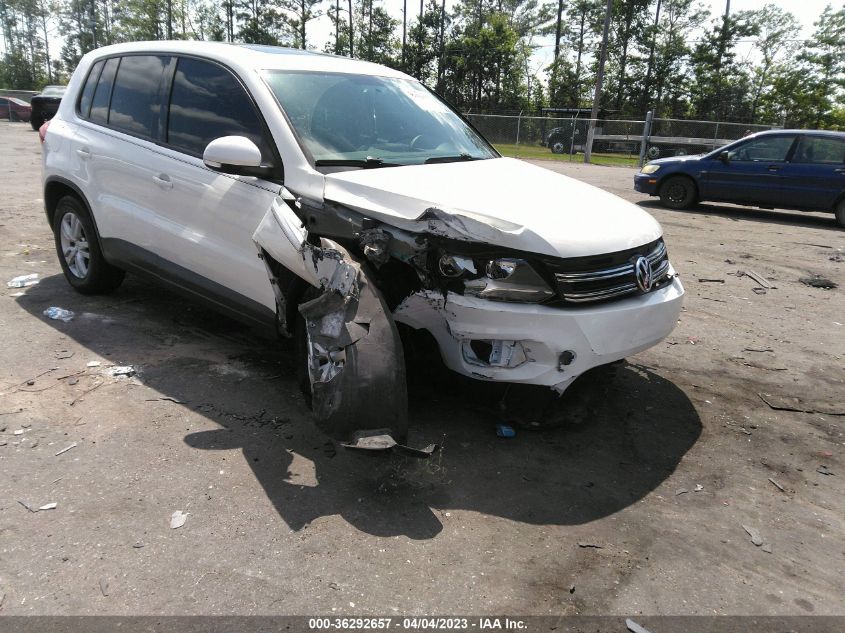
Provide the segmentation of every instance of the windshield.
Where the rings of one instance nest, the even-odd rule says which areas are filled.
[[[443,102],[416,81],[396,78],[336,73],[285,71],[267,71],[265,79],[290,120],[297,134],[312,155],[317,165],[342,164],[369,166],[401,165],[494,158],[498,155],[477,133]]]

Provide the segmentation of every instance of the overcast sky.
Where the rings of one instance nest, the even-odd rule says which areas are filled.
[[[809,37],[813,29],[813,22],[817,19],[828,3],[836,7],[843,0],[731,0],[731,13],[760,8],[767,3],[774,4],[793,13],[803,26],[802,37]],[[333,38],[333,31],[328,17],[324,16],[309,24],[309,45],[322,49],[325,43]],[[535,42],[541,46],[532,58],[532,67],[540,70],[550,63],[553,55],[553,45],[552,38]],[[383,0],[381,5],[399,20],[402,16],[403,0]],[[724,13],[726,0],[700,0],[702,5],[709,8],[714,15]],[[418,10],[419,4],[418,0],[408,0],[409,22]],[[740,44],[738,50],[740,58],[747,56],[752,48],[752,44]],[[455,0],[446,0],[447,8],[455,4]],[[330,6],[329,2],[324,2],[324,8]]]

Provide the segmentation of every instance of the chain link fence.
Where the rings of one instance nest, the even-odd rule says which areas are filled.
[[[637,165],[642,160],[708,152],[754,132],[771,129],[773,126],[673,119],[644,120],[596,119],[590,162],[605,164]],[[504,154],[530,158],[557,158],[567,160],[584,160],[579,154],[585,154],[591,118],[555,118],[551,117],[466,114],[466,118],[495,146]]]

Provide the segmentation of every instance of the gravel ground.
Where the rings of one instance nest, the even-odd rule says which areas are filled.
[[[520,430],[511,441],[496,438],[498,389],[423,372],[411,385],[412,444],[442,443],[444,449],[432,461],[350,454],[316,431],[298,389],[290,354],[240,326],[134,277],[109,297],[87,297],[73,293],[61,275],[41,200],[38,136],[25,124],[1,124],[0,132],[0,280],[37,272],[42,282],[24,290],[0,288],[0,591],[3,614],[772,614],[845,614],[845,490],[843,369],[845,365],[845,234],[829,216],[706,205],[689,212],[668,212],[631,190],[633,170],[548,162],[537,163],[597,185],[644,206],[663,223],[671,257],[688,289],[685,312],[670,338],[601,379],[588,380],[580,398],[571,399],[571,422],[557,430]],[[832,291],[808,287],[798,280],[815,273],[841,284]],[[50,305],[71,309],[77,317],[66,324],[41,315]],[[766,277],[777,287],[756,295],[749,269]],[[137,367],[134,377],[111,377],[110,366]],[[170,529],[173,512],[188,512],[183,527]],[[35,509],[53,502],[56,509],[29,512],[21,501]],[[774,405],[808,411],[773,410],[759,394]]]

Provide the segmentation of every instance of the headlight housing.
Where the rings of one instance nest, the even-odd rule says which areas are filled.
[[[464,294],[492,300],[535,303],[552,298],[556,295],[546,282],[526,260],[519,258],[504,257],[500,258],[472,258],[446,253],[439,258],[438,267],[441,274],[451,282],[462,280]]]
[[[649,163],[642,168],[641,173],[646,174],[652,174],[656,172],[660,169],[660,165]]]

